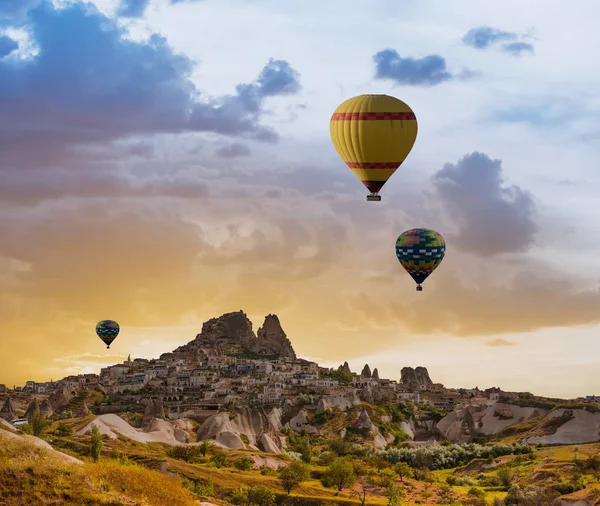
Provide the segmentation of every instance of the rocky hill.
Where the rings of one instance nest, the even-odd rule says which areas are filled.
[[[270,314],[266,316],[262,326],[254,333],[252,323],[241,309],[239,312],[228,313],[216,318],[211,319],[204,323],[200,334],[191,342],[174,350],[174,353],[205,353],[216,352],[223,355],[242,356],[249,358],[283,358],[292,360],[296,359],[296,354],[286,334],[283,330],[277,316]]]

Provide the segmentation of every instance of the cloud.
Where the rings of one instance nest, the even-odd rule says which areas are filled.
[[[476,49],[488,49],[501,43],[503,51],[514,56],[520,56],[526,52],[533,53],[534,49],[533,45],[530,43],[516,40],[523,37],[514,32],[503,31],[487,26],[481,26],[469,30],[462,38],[463,43]]]
[[[216,152],[217,155],[224,158],[234,158],[243,156],[247,156],[251,154],[251,150],[246,144],[240,143],[232,143],[228,145],[220,148]]]
[[[251,138],[268,142],[277,142],[278,134],[272,129],[257,125],[263,100],[269,96],[294,94],[300,90],[299,75],[286,61],[271,58],[254,83],[236,85],[236,94],[217,98],[208,103],[196,104],[193,109],[189,122],[191,129],[198,131],[210,131],[227,135],[244,135]]]
[[[524,42],[512,42],[514,43],[505,44],[503,47],[503,51],[507,52],[515,56],[520,56],[524,53],[534,53],[534,48],[532,44]]]
[[[0,107],[3,111],[0,121],[0,153],[12,163],[19,164],[23,152],[44,153],[44,157],[63,157],[69,155],[69,146],[79,143],[105,142],[125,136],[186,131],[211,132],[273,142],[279,137],[273,130],[260,124],[263,102],[269,96],[296,93],[299,89],[298,74],[286,61],[270,59],[254,83],[238,85],[235,95],[211,98],[201,96],[189,78],[194,66],[189,58],[174,53],[163,37],[152,35],[146,44],[126,39],[124,30],[89,4],[73,3],[61,10],[45,3],[29,12],[29,29],[40,50],[38,55],[30,60],[0,61]]]
[[[484,346],[493,347],[501,347],[514,346],[518,345],[514,342],[503,338],[498,338],[487,341]]]
[[[4,35],[0,35],[0,59],[8,55],[19,48],[18,43],[9,37]]]
[[[503,31],[487,26],[480,26],[469,30],[462,38],[463,43],[477,49],[486,49],[497,43],[504,41],[514,40],[518,37],[516,33]]]
[[[117,10],[117,15],[123,17],[129,17],[133,18],[142,17],[149,4],[150,0],[121,0],[118,11]]]
[[[432,178],[435,194],[444,210],[457,229],[456,233],[451,235],[456,247],[485,257],[503,253],[524,251],[532,245],[538,228],[534,218],[535,212],[535,205],[532,194],[516,185],[506,185],[502,177],[502,162],[498,159],[493,160],[484,153],[475,152],[466,155],[455,164],[447,163]]]
[[[431,55],[418,59],[401,57],[397,51],[392,49],[386,49],[376,53],[373,57],[376,66],[375,75],[375,79],[386,80],[390,80],[399,85],[426,86],[433,86],[452,79],[454,76],[446,70],[446,62],[444,58],[438,55]]]

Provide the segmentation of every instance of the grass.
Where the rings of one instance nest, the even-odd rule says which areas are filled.
[[[337,496],[335,490],[323,487],[319,478],[326,468],[312,463],[311,478],[286,495],[274,471],[240,471],[231,465],[242,455],[257,455],[285,460],[285,456],[259,453],[249,450],[226,451],[228,464],[220,469],[212,466],[210,453],[192,463],[174,459],[167,455],[168,446],[160,443],[139,443],[123,437],[111,440],[105,437],[101,462],[93,465],[89,458],[89,436],[60,436],[57,432],[58,423],[69,425],[75,430],[84,426],[92,418],[56,421],[44,436],[55,448],[85,461],[85,465],[65,464],[43,450],[18,441],[0,441],[0,506],[23,504],[59,505],[80,504],[119,505],[198,504],[200,489],[206,490],[206,485],[212,482],[215,497],[200,498],[219,505],[227,505],[228,494],[241,485],[249,487],[261,485],[271,488],[278,497],[278,504],[288,506],[322,506],[329,504],[348,506],[361,504],[352,490],[344,490]],[[525,487],[533,485],[551,487],[579,480],[586,484],[586,488],[564,496],[573,499],[590,499],[600,496],[599,476],[580,464],[589,457],[600,452],[600,443],[566,446],[538,447],[533,455],[509,455],[493,459],[477,459],[461,467],[431,472],[429,478],[420,480],[410,479],[395,482],[405,494],[404,505],[467,504],[464,499],[474,487],[490,505],[494,498],[505,498],[508,488],[498,482],[498,473],[507,468],[512,476],[511,483]],[[367,504],[374,506],[387,505],[383,486],[370,486]],[[336,412],[333,421],[336,425],[345,419],[346,415]],[[445,481],[451,476],[460,481],[451,487]],[[376,475],[375,463],[370,465],[369,472]],[[195,490],[195,496],[188,488]]]
[[[0,439],[0,506],[14,506],[26,504],[47,505],[158,506],[166,504],[175,504],[185,506],[197,505],[197,500],[176,480],[166,475],[136,465],[124,466],[114,461],[107,461],[96,464],[66,464],[50,452],[18,439]]]

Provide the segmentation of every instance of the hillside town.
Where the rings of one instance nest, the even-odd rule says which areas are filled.
[[[105,395],[105,401],[89,408],[99,413],[141,409],[140,403],[146,399],[161,399],[168,417],[176,418],[190,412],[253,406],[270,408],[294,402],[299,395],[308,396],[307,409],[346,408],[365,402],[411,402],[446,411],[462,408],[466,405],[492,404],[500,400],[509,401],[528,394],[501,391],[498,387],[484,390],[467,388],[453,389],[432,381],[425,367],[402,367],[399,381],[381,378],[378,371],[365,365],[360,373],[352,372],[347,361],[337,369],[320,367],[317,363],[298,358],[277,317],[269,314],[255,335],[245,313],[238,311],[205,322],[201,333],[191,342],[153,360],[129,357],[126,361],[102,369],[99,374],[71,375],[57,381],[41,382],[27,381],[24,386],[10,389],[0,384],[0,393],[5,396],[0,415],[6,418],[16,417],[11,408],[11,395],[27,394],[37,398],[47,413],[62,408],[81,392],[96,389]]]

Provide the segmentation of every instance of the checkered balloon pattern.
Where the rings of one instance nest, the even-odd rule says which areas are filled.
[[[428,276],[434,271],[441,262],[444,257],[446,248],[444,238],[437,232],[431,229],[417,228],[406,231],[399,236],[396,243],[396,255],[401,264],[417,284],[423,283]]]
[[[120,330],[118,323],[112,320],[104,320],[97,323],[96,328],[96,333],[104,343],[108,346],[111,344],[118,335]]]

